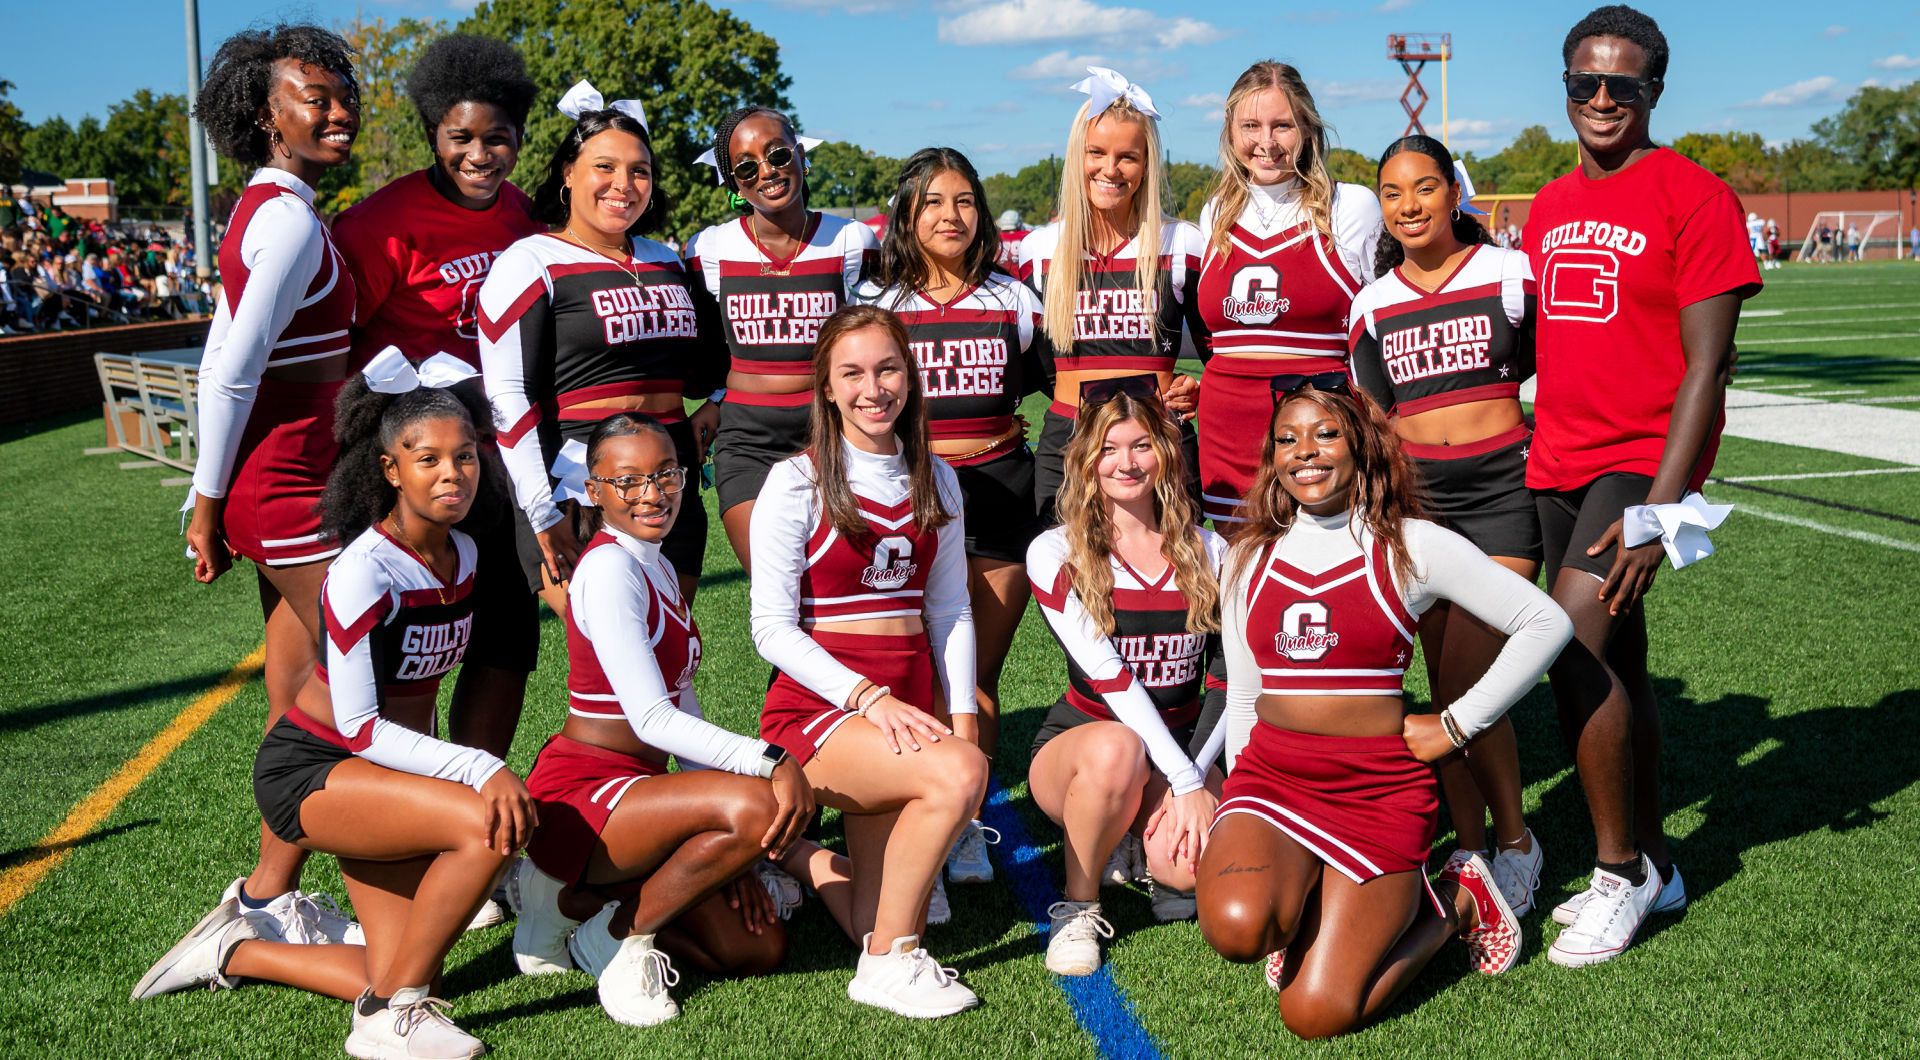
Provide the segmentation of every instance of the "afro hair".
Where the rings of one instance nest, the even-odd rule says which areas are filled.
[[[259,110],[267,105],[273,84],[273,64],[284,58],[331,72],[344,80],[350,99],[357,105],[360,90],[353,71],[351,46],[337,34],[310,24],[278,24],[270,30],[244,29],[222,43],[212,60],[193,111],[219,153],[241,163],[260,165],[270,161],[268,134],[258,123]]]
[[[429,136],[450,110],[461,103],[474,102],[498,106],[516,127],[523,128],[539,89],[528,74],[522,57],[511,45],[497,39],[469,34],[453,34],[434,40],[420,56],[407,79],[407,91]]]
[[[1646,78],[1663,82],[1669,59],[1669,46],[1666,38],[1653,18],[1628,5],[1610,5],[1594,9],[1572,28],[1563,42],[1563,64],[1570,70],[1574,53],[1582,41],[1596,37],[1612,37],[1626,40],[1640,47],[1646,56]]]

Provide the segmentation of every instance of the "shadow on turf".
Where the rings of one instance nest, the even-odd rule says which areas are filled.
[[[10,869],[16,865],[54,854],[69,851],[137,829],[147,827],[159,823],[157,818],[144,818],[105,829],[94,831],[75,839],[49,844],[38,844],[0,853],[0,873]]]
[[[224,675],[227,671],[210,671],[197,675],[62,702],[42,704],[0,714],[0,734],[30,729],[46,723],[99,713],[142,707],[154,701],[205,691]]]

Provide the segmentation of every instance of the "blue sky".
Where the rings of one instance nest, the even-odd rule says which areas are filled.
[[[1544,124],[1558,137],[1568,136],[1558,77],[1560,40],[1591,4],[1488,1],[1465,5],[1426,0],[1376,0],[1367,4],[1177,3],[1158,0],[742,0],[726,6],[780,42],[795,111],[811,133],[899,156],[933,143],[960,147],[986,172],[1010,171],[1060,148],[1079,97],[1065,90],[1091,63],[1112,66],[1147,88],[1165,117],[1162,136],[1175,160],[1215,161],[1220,101],[1244,66],[1261,57],[1291,61],[1305,73],[1341,144],[1373,155],[1406,126],[1398,99],[1406,79],[1384,51],[1388,32],[1452,32],[1455,58],[1448,71],[1450,133],[1455,147],[1495,151],[1527,124]],[[1659,20],[1675,52],[1664,101],[1653,119],[1657,139],[1690,131],[1743,129],[1777,142],[1800,136],[1863,83],[1896,84],[1920,77],[1920,4],[1864,1],[1814,4],[1764,0],[1733,4],[1668,1],[1642,5]],[[140,87],[185,91],[184,29],[180,6],[146,0],[95,0],[77,25],[64,5],[41,3],[8,14],[8,60],[0,69],[28,120],[97,114]],[[207,55],[232,31],[259,20],[427,17],[458,20],[472,5],[462,0],[315,0],[292,4],[200,0],[203,50]],[[1433,98],[1423,116],[1438,134],[1441,105],[1438,63],[1421,78]],[[638,89],[602,71],[585,71],[614,95]]]

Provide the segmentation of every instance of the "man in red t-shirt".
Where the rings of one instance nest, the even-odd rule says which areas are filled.
[[[1685,906],[1685,891],[1661,833],[1659,719],[1647,668],[1647,634],[1641,602],[1665,554],[1657,539],[1635,548],[1622,548],[1622,516],[1630,506],[1677,502],[1705,481],[1716,451],[1740,301],[1761,289],[1739,200],[1723,181],[1650,138],[1648,116],[1660,97],[1669,48],[1655,21],[1628,6],[1599,7],[1572,29],[1563,46],[1568,117],[1578,136],[1580,165],[1539,192],[1528,216],[1528,255],[1539,284],[1537,417],[1526,477],[1537,501],[1552,595],[1575,622],[1576,637],[1552,671],[1552,684],[1595,827],[1597,856],[1591,887],[1553,912],[1567,926],[1548,953],[1555,964],[1582,966],[1609,960],[1625,949],[1647,914]]]

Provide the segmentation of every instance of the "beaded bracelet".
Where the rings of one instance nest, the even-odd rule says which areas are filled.
[[[1465,753],[1468,742],[1463,732],[1449,710],[1441,711],[1439,716],[1445,733],[1455,748]]]
[[[890,686],[874,685],[861,698],[856,711],[859,716],[866,717],[870,708],[891,692]]]

